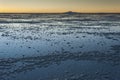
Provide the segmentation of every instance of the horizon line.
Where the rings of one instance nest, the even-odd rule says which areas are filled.
[[[61,14],[66,13],[71,11],[66,11],[68,12],[0,12],[0,14]],[[120,12],[76,12],[72,11],[70,12],[81,14],[120,14]]]

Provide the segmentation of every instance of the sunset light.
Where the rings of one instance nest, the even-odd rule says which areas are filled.
[[[45,13],[64,12],[68,11],[83,12],[116,12],[114,13],[120,12],[120,0],[0,0],[0,10],[1,14],[3,12],[25,12],[29,13],[27,12],[38,13]]]

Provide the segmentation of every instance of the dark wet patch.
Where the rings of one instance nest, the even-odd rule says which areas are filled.
[[[53,64],[60,64],[62,60],[63,61],[71,60],[80,61],[82,60],[95,61],[108,63],[115,66],[120,65],[120,54],[112,53],[102,53],[95,51],[96,52],[81,53],[82,52],[76,53],[72,53],[56,54],[52,54],[44,56],[31,57],[27,57],[23,56],[23,58],[12,58],[4,59],[0,59],[0,73],[1,71],[0,75],[2,79],[3,78],[6,76],[14,75],[22,72],[25,72],[33,70],[36,68],[48,67]]]
[[[112,47],[111,45],[111,50],[113,50],[118,53],[120,53],[120,45],[113,45]]]

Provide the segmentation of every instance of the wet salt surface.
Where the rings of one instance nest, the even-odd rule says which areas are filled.
[[[119,75],[120,73],[120,14],[76,14],[72,15],[62,14],[0,14],[0,70],[0,76],[1,80],[37,80],[93,80],[116,80],[120,79]]]

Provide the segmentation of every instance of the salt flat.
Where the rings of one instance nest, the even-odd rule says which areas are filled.
[[[116,80],[120,79],[120,23],[120,14],[0,14],[0,80],[104,80],[108,79],[109,80]]]

